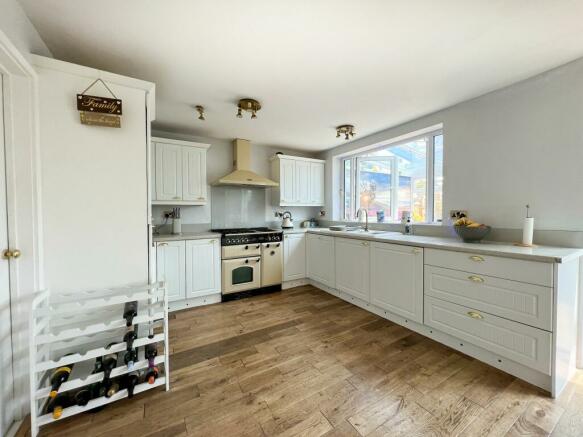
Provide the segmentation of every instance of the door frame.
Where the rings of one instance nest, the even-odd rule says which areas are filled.
[[[12,43],[0,29],[0,72],[3,76],[6,169],[8,237],[12,248],[18,248],[23,254],[17,261],[10,263],[10,289],[12,318],[17,324],[13,326],[13,344],[15,421],[21,420],[27,413],[30,407],[29,400],[28,322],[30,317],[31,300],[35,291],[43,288],[42,247],[42,230],[40,188],[40,159],[38,112],[38,78],[34,69],[26,58]]]

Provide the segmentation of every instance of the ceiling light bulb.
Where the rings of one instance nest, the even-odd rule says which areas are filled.
[[[255,119],[257,118],[256,113],[256,111],[252,111],[252,114],[251,119]]]
[[[348,140],[349,139],[349,135],[347,132],[345,135],[345,140]]]
[[[339,138],[341,136],[339,131],[337,131],[337,133],[336,137]]]
[[[237,114],[237,118],[242,118],[242,110],[239,106]]]

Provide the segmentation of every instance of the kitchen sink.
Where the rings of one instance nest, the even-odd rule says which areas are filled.
[[[388,233],[391,231],[377,230],[365,230],[361,228],[357,228],[359,229],[347,229],[346,232],[360,233],[370,235],[374,235]]]

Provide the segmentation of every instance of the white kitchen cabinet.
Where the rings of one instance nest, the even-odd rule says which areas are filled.
[[[298,233],[296,234],[285,234],[283,246],[284,254],[283,260],[284,264],[283,271],[283,281],[290,281],[306,278],[306,233]]]
[[[177,145],[157,143],[155,146],[155,154],[156,170],[155,172],[156,200],[182,200],[182,148]]]
[[[336,282],[336,289],[368,302],[370,301],[370,242],[356,239],[335,238],[335,260]]]
[[[414,247],[385,243],[372,243],[370,268],[371,280],[371,303],[386,310],[419,323],[423,323],[423,249]]]
[[[307,234],[307,275],[309,278],[332,288],[335,288],[335,264],[334,237],[321,235]]]
[[[295,163],[295,173],[296,195],[296,202],[303,205],[311,203],[310,194],[311,194],[310,183],[310,162],[297,160]]]
[[[283,206],[320,206],[324,205],[324,187],[325,161],[315,159],[286,155],[277,155],[272,158],[272,178],[279,183],[279,187],[274,188],[272,192],[274,196],[274,203]]]
[[[211,145],[191,142],[158,138],[152,138],[152,166],[155,170],[153,174],[154,182],[153,204],[182,205],[204,205],[207,201],[206,153]]]
[[[324,190],[325,178],[325,168],[324,163],[320,162],[310,162],[310,202],[315,205],[324,205],[324,198],[325,194]]]
[[[207,200],[206,167],[206,150],[196,147],[184,147],[182,151],[182,186],[183,192],[182,199],[185,201],[198,201],[202,202]]]
[[[220,245],[218,239],[211,239],[207,240],[186,240],[186,252],[185,261],[186,269],[186,298],[190,298],[203,296],[215,293],[220,293],[221,289],[220,254]]]
[[[185,278],[185,241],[170,241],[166,242],[160,242],[156,244],[156,273],[158,281],[164,281],[167,291],[169,301],[185,299],[186,295]]]

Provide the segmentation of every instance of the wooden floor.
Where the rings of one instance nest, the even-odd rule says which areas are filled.
[[[44,428],[43,436],[220,436],[399,436],[448,436],[452,435],[483,436],[583,436],[583,376],[578,375],[558,400],[553,400],[536,388],[404,328],[369,313],[310,286],[305,286],[269,295],[173,313],[170,326],[172,357],[172,388],[170,392],[155,390],[115,404],[98,413],[80,415]]]

